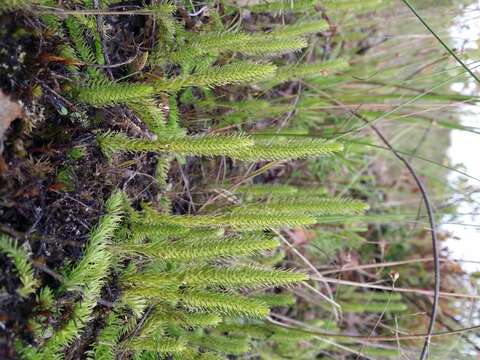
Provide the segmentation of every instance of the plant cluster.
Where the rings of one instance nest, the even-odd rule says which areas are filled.
[[[121,358],[142,359],[239,359],[253,357],[264,359],[318,359],[326,349],[342,348],[364,356],[399,357],[398,349],[386,346],[362,348],[348,338],[332,342],[307,331],[278,326],[269,321],[269,315],[278,311],[301,317],[329,313],[331,303],[313,304],[301,285],[311,290],[309,271],[294,271],[294,256],[281,246],[284,233],[297,235],[299,253],[323,263],[345,248],[358,249],[365,241],[363,234],[371,229],[360,223],[367,209],[365,184],[372,180],[368,176],[339,179],[335,191],[323,187],[323,180],[339,169],[350,169],[365,162],[365,146],[342,136],[362,126],[353,112],[373,121],[384,113],[378,109],[397,107],[396,95],[385,90],[364,92],[365,83],[351,80],[360,66],[343,53],[341,40],[331,52],[321,52],[332,45],[323,39],[337,31],[324,10],[330,8],[335,15],[363,14],[390,5],[390,0],[329,0],[267,1],[237,4],[232,1],[206,2],[203,19],[195,22],[195,4],[188,2],[134,2],[131,8],[113,0],[65,2],[61,8],[52,0],[8,0],[0,5],[0,12],[23,10],[40,18],[44,31],[58,41],[56,57],[63,66],[65,82],[60,85],[61,95],[89,114],[121,113],[135,125],[135,132],[103,117],[108,126],[93,130],[96,145],[113,167],[125,165],[122,161],[146,152],[156,163],[153,177],[162,193],[150,203],[142,203],[118,189],[111,192],[97,225],[91,231],[79,261],[65,264],[58,272],[55,285],[40,284],[27,249],[5,235],[0,235],[0,251],[6,255],[18,274],[18,294],[24,299],[35,298],[30,323],[34,339],[30,343],[17,341],[17,351],[23,359],[63,359],[67,348],[82,339],[82,358],[104,360]],[[179,211],[169,176],[171,169],[186,163],[187,156],[208,172],[210,162],[221,161],[225,169],[234,164],[248,175],[222,182],[221,201],[204,201],[200,211]],[[109,13],[119,10],[119,17],[142,17],[154,23],[153,41],[125,65],[110,64],[104,31]],[[407,309],[405,299],[395,294],[350,292],[333,299],[343,312],[358,314],[381,314],[394,319]],[[284,165],[290,184],[254,177],[278,162]],[[428,103],[468,101],[469,97],[430,93],[421,99]],[[335,322],[323,320],[305,321],[309,329],[337,331]],[[71,182],[69,168],[61,168],[57,177],[63,185]],[[416,107],[403,106],[402,124],[414,119],[407,113]],[[83,147],[68,154],[72,161],[82,159]],[[428,116],[417,115],[424,123],[434,122]],[[415,92],[403,96],[407,102],[416,98]],[[218,191],[216,184],[203,193]],[[106,289],[114,290],[106,301]],[[251,16],[251,23],[241,24]],[[447,121],[442,126],[454,126]]]
[[[270,307],[291,305],[294,299],[286,293],[278,291],[280,287],[307,281],[307,274],[277,268],[279,241],[267,230],[289,226],[305,226],[315,224],[316,218],[329,214],[360,213],[366,208],[362,202],[346,199],[321,199],[316,202],[304,201],[311,190],[285,186],[274,187],[264,204],[258,203],[267,193],[258,186],[242,186],[237,196],[246,196],[245,204],[226,208],[219,214],[187,216],[162,214],[146,204],[141,212],[134,211],[125,195],[120,192],[114,193],[105,204],[105,214],[93,230],[80,261],[64,269],[60,287],[53,291],[47,286],[38,290],[36,314],[32,320],[38,347],[18,343],[18,351],[25,359],[62,358],[63,350],[81,335],[84,328],[94,317],[99,304],[104,306],[101,291],[107,280],[114,272],[119,278],[121,296],[104,311],[104,323],[88,355],[91,359],[113,359],[125,351],[135,358],[148,359],[159,355],[185,359],[218,358],[230,354],[236,355],[249,352],[253,346],[260,347],[265,354],[272,351],[284,351],[295,332],[258,322],[269,315]],[[35,290],[36,281],[26,255],[6,237],[2,237],[2,249],[11,257],[17,268],[22,285],[19,291],[26,296]],[[60,299],[68,294],[79,297],[73,309],[62,308]],[[44,313],[63,319],[48,335],[48,323]],[[286,197],[297,200],[291,206],[279,202]],[[268,341],[269,347],[260,340]],[[264,290],[274,288],[275,292]]]

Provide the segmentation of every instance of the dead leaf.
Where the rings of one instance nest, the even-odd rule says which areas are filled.
[[[6,95],[0,90],[0,155],[3,151],[3,145],[4,135],[6,131],[14,120],[23,116],[23,110],[19,103],[13,101]]]
[[[47,191],[54,191],[65,190],[65,185],[61,183],[56,183],[52,184],[47,187]]]
[[[306,244],[315,238],[315,234],[312,232],[307,230],[297,229],[295,230],[291,230],[289,233],[290,238],[293,240],[293,244],[297,246],[303,245]]]
[[[40,55],[41,61],[46,62],[56,62],[61,63],[65,65],[71,65],[78,66],[85,65],[85,63],[74,59],[70,59],[65,57],[58,56],[50,54],[45,54],[45,53]]]
[[[4,159],[0,153],[0,175],[2,175],[8,168],[8,167]]]

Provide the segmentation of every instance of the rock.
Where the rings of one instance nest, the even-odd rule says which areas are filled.
[[[13,101],[6,95],[0,90],[0,157],[3,152],[3,143],[6,130],[8,129],[10,125],[15,119],[23,117],[23,110],[21,106],[18,102]]]

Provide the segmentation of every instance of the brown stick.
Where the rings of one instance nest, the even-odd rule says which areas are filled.
[[[433,258],[421,258],[417,259],[413,259],[400,261],[384,262],[383,263],[367,264],[352,266],[348,266],[330,270],[322,271],[322,275],[326,275],[335,273],[351,271],[366,269],[390,267],[404,265],[413,263],[417,263],[430,262],[434,260]],[[443,262],[447,262],[451,260],[445,259],[439,259]]]
[[[380,285],[365,283],[337,279],[324,277],[318,279],[312,276],[312,279],[331,283],[341,285],[351,286],[363,288],[376,289],[390,291],[394,292],[411,293],[422,295],[430,297],[435,297],[435,291],[413,288],[405,288],[397,287],[393,288],[389,286]],[[480,295],[473,295],[461,293],[439,292],[440,297],[450,298],[471,299],[480,299]]]
[[[275,325],[285,328],[290,329],[308,334],[315,335],[322,337],[351,338],[360,340],[379,341],[383,341],[387,342],[392,341],[397,342],[395,341],[415,340],[424,339],[428,337],[438,337],[447,336],[455,334],[462,334],[466,332],[474,331],[480,329],[480,325],[465,328],[457,329],[450,331],[436,332],[436,333],[400,335],[386,336],[370,336],[350,334],[331,333],[312,330],[305,329],[288,325],[275,320],[270,317],[266,320]],[[280,318],[285,318],[282,316],[278,316],[276,313],[271,315]]]

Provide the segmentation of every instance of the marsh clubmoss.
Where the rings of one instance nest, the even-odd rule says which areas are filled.
[[[114,1],[101,1],[95,8],[90,1],[79,1],[56,10],[58,3],[50,0],[7,0],[0,4],[0,12],[19,10],[38,11],[41,24],[61,43],[56,50],[66,73],[62,96],[81,107],[93,117],[98,112],[119,112],[131,126],[114,126],[93,130],[94,149],[114,167],[119,156],[132,157],[147,153],[154,163],[153,180],[160,190],[152,203],[142,203],[130,193],[113,188],[77,260],[65,263],[56,276],[57,286],[43,284],[37,279],[28,252],[10,237],[0,234],[0,252],[7,256],[18,277],[18,294],[23,298],[36,298],[33,316],[34,340],[29,343],[20,340],[15,344],[20,357],[28,360],[63,359],[67,349],[80,339],[84,341],[81,358],[100,360],[127,358],[138,360],[160,359],[226,359],[251,353],[263,359],[314,359],[324,345],[318,338],[297,330],[278,327],[266,321],[273,308],[286,307],[293,309],[298,299],[291,289],[309,281],[309,273],[289,268],[283,260],[290,255],[281,246],[281,232],[294,230],[306,236],[321,223],[333,223],[365,213],[369,208],[365,202],[347,197],[330,197],[326,188],[277,184],[253,184],[249,177],[243,178],[228,191],[226,204],[202,208],[200,212],[179,211],[169,196],[169,172],[195,158],[221,158],[225,168],[239,162],[252,163],[252,169],[257,169],[257,162],[286,163],[294,160],[343,156],[344,146],[326,131],[319,136],[309,136],[309,125],[294,133],[300,119],[330,103],[307,89],[293,100],[282,95],[286,88],[300,89],[300,81],[312,80],[313,86],[335,74],[350,70],[349,58],[338,58],[300,62],[309,55],[311,40],[331,30],[331,25],[322,15],[295,22],[293,16],[270,26],[251,26],[244,29],[234,21],[240,13],[277,15],[313,12],[321,5],[360,10],[375,8],[382,1],[325,1],[309,0],[260,2],[238,6],[228,1],[204,6],[210,13],[208,22],[191,23],[182,17],[196,17],[185,10],[192,4],[167,1],[128,9]],[[129,15],[147,17],[156,26],[150,47],[123,65],[108,64],[104,41],[98,29],[105,25],[104,13],[117,8]],[[377,312],[386,307],[391,314],[406,310],[401,299],[384,301],[376,297],[372,302],[357,304],[341,298],[344,310],[352,312]],[[280,130],[261,132],[250,125],[277,117]],[[104,299],[111,282],[115,290],[109,302]],[[70,161],[81,160],[87,152],[82,148],[81,156],[70,156]],[[326,320],[315,325],[333,328]],[[124,65],[132,67],[122,71],[111,70]],[[338,246],[343,238],[331,236]],[[65,299],[73,299],[67,307]],[[206,130],[197,124],[206,123]]]

